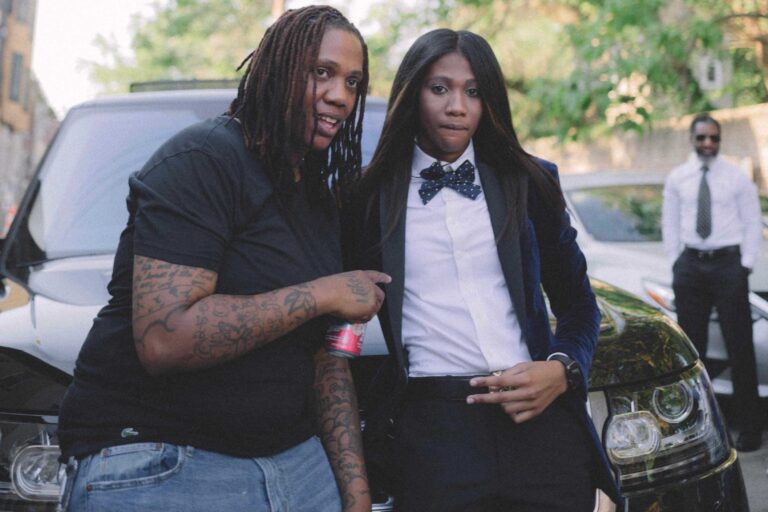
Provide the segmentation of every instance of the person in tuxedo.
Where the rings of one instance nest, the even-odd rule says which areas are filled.
[[[365,434],[368,470],[391,478],[398,511],[592,511],[598,487],[617,502],[621,497],[586,408],[587,379],[600,325],[600,314],[586,274],[586,264],[567,215],[555,165],[525,153],[514,132],[503,74],[490,45],[472,32],[438,29],[420,36],[408,51],[394,79],[381,138],[355,198],[344,212],[346,264],[352,268],[376,268],[392,276],[379,317],[391,355],[374,389],[380,395],[371,409]],[[393,436],[391,471],[381,471],[385,440]],[[553,334],[542,284],[558,323]]]
[[[719,322],[731,365],[734,396],[740,433],[734,444],[739,451],[754,451],[761,448],[764,412],[760,404],[753,337],[748,277],[758,258],[762,242],[762,219],[756,185],[739,168],[718,156],[721,139],[721,125],[707,113],[695,116],[690,126],[690,139],[694,152],[688,160],[671,171],[665,182],[662,218],[662,233],[666,252],[672,265],[677,320],[704,360],[707,352],[710,318],[713,307],[717,310]]]

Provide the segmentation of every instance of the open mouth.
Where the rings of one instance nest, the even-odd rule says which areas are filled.
[[[319,120],[329,124],[333,126],[334,126],[340,121],[337,119],[326,115],[320,114],[318,114],[317,117]]]
[[[315,118],[316,123],[315,132],[316,136],[324,138],[332,139],[336,134],[340,128],[343,120],[331,115],[316,113]]]

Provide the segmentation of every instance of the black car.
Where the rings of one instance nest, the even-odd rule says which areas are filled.
[[[3,284],[0,299],[0,510],[53,510],[63,472],[57,463],[56,427],[59,401],[70,380],[75,359],[95,314],[108,299],[106,291],[118,238],[127,218],[125,204],[128,176],[139,168],[165,139],[189,124],[222,113],[235,93],[231,90],[190,90],[136,93],[98,99],[77,106],[69,111],[28,189],[0,253],[0,272]],[[589,407],[628,500],[628,510],[647,511],[720,510],[746,512],[748,505],[737,455],[731,444],[708,377],[690,342],[673,321],[637,298],[601,282],[592,281],[604,315],[590,380]],[[377,321],[370,323],[362,356],[354,361],[353,369],[363,416],[369,404],[369,382],[385,357],[386,348]],[[369,160],[382,125],[386,106],[382,100],[371,99],[365,108],[364,159]],[[377,511],[392,510],[392,499],[374,482]],[[613,510],[612,504],[602,495],[595,510]]]

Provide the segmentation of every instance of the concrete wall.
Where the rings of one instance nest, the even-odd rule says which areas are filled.
[[[532,153],[556,162],[563,172],[585,172],[603,170],[638,170],[661,171],[669,170],[688,158],[692,150],[688,134],[689,126],[694,116],[690,115],[681,118],[655,123],[652,129],[641,135],[633,132],[620,134],[592,143],[568,143],[560,145],[553,139],[542,139],[526,144],[526,148]],[[721,154],[744,169],[763,190],[768,190],[768,103],[750,106],[712,111],[712,116],[721,123],[723,139],[721,146]]]

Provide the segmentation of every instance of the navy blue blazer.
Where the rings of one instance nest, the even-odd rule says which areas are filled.
[[[593,472],[596,487],[603,489],[614,501],[619,501],[619,491],[601,443],[585,406],[588,376],[600,326],[600,313],[586,273],[586,261],[576,242],[576,230],[571,226],[568,214],[564,211],[557,218],[546,212],[534,186],[527,185],[527,216],[523,228],[500,237],[507,217],[506,201],[496,171],[479,161],[477,167],[488,207],[500,262],[518,321],[523,328],[528,349],[533,360],[545,360],[553,352],[563,352],[572,357],[580,367],[585,381],[581,393],[566,393],[569,408],[593,439],[596,465]],[[404,278],[405,212],[401,217],[395,231],[381,244],[390,208],[395,207],[389,192],[386,187],[358,199],[344,217],[345,262],[348,268],[380,270],[392,276],[392,282],[385,286],[386,299],[378,315],[391,357],[389,369],[383,372],[375,404],[388,404],[378,411],[372,410],[369,419],[373,431],[377,424],[387,424],[405,390],[408,377],[408,361],[402,342],[402,318]],[[542,287],[545,291],[557,323],[553,333]],[[549,161],[537,161],[557,178],[557,167]]]

